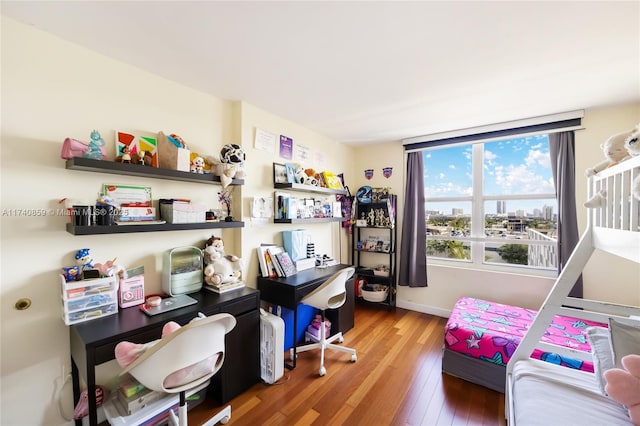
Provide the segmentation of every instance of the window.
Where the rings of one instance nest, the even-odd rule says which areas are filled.
[[[548,137],[546,133],[498,140],[439,146],[423,150],[427,247],[427,256],[432,260],[490,268],[535,272],[552,275],[557,271],[557,204],[550,162]]]

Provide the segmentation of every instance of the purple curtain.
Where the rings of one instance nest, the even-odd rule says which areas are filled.
[[[549,134],[549,144],[551,164],[556,191],[558,207],[558,273],[562,271],[579,240],[575,195],[575,136],[573,131],[567,131]],[[580,275],[568,296],[583,298],[583,285],[582,278]]]
[[[407,161],[407,176],[402,231],[402,238],[400,250],[399,275],[398,284],[411,287],[427,287],[426,256],[426,229],[423,160],[422,151],[408,153]]]

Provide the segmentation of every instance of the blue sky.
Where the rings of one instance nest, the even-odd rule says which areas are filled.
[[[486,195],[511,194],[528,194],[555,193],[549,161],[548,135],[534,135],[484,143],[484,190]],[[425,189],[427,197],[450,196],[467,196],[472,194],[472,166],[471,161],[472,149],[471,145],[424,151],[424,166]],[[552,200],[536,200],[532,201],[507,201],[507,212],[522,209],[530,213],[535,208],[541,209],[544,204],[550,204]],[[470,203],[438,203],[437,209],[450,213],[451,207],[462,207],[465,213],[470,213]],[[486,213],[496,213],[496,201],[486,202]]]

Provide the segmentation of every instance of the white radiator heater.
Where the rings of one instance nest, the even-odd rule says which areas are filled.
[[[284,336],[285,332],[284,328],[285,324],[283,319],[260,308],[261,313],[260,322],[260,342],[261,364],[261,379],[268,384],[273,384],[284,375]]]

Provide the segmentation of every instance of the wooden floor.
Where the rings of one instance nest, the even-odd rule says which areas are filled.
[[[344,345],[357,349],[357,363],[350,362],[350,355],[335,351],[326,351],[325,364],[327,375],[319,377],[319,351],[310,351],[298,355],[297,368],[292,371],[285,370],[285,375],[278,385],[257,384],[231,401],[232,415],[229,424],[240,425],[504,425],[504,395],[441,373],[441,355],[445,319],[398,308],[392,311],[356,304],[355,327],[344,335]],[[189,425],[199,425],[221,407],[209,399],[189,412]]]

